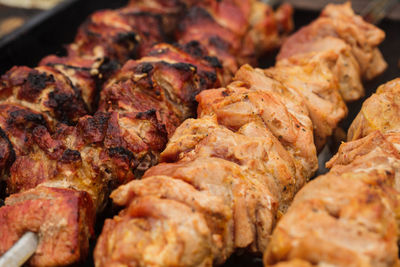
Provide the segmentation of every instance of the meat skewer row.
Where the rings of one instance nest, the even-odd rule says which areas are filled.
[[[43,65],[33,70],[25,67],[17,67],[9,71],[2,79],[2,134],[2,147],[6,148],[2,156],[2,172],[6,180],[8,193],[24,193],[11,195],[7,200],[7,206],[1,208],[1,255],[27,231],[38,233],[39,245],[35,256],[31,261],[32,265],[50,266],[71,264],[84,258],[88,251],[88,240],[93,235],[94,215],[96,210],[101,211],[108,194],[106,189],[112,175],[117,176],[108,169],[129,168],[129,159],[121,158],[118,149],[104,150],[96,144],[101,128],[106,121],[107,114],[99,114],[93,118],[88,116],[78,120],[87,113],[94,100],[98,76],[111,70],[105,65],[106,58],[91,56],[89,49],[85,48],[81,52],[89,55],[80,57],[73,55],[59,59],[53,56],[43,60]],[[118,46],[131,47],[132,39],[124,43],[109,43],[110,47],[104,44],[104,39],[111,39],[134,33],[127,23],[123,24],[114,15],[118,12],[104,11],[94,15],[82,27],[76,41],[81,44],[87,34],[96,52],[100,47],[106,51],[118,50]],[[100,23],[103,31],[93,34],[94,29]],[[61,140],[54,140],[49,133],[55,133]],[[49,181],[46,186],[34,187],[38,184]],[[99,22],[98,15],[103,16],[103,23]],[[107,57],[116,62],[111,53]],[[86,150],[81,152],[76,149],[86,147]],[[95,162],[101,156],[104,162]],[[58,125],[58,121],[68,123]],[[70,138],[61,139],[69,134]],[[31,187],[35,189],[23,192]],[[82,158],[87,161],[82,165]],[[75,46],[75,52],[80,51]],[[84,136],[80,131],[86,131]],[[27,155],[34,155],[33,159]]]
[[[398,98],[400,91],[400,79],[396,79],[379,87],[376,93],[364,102],[362,109],[352,124],[348,132],[348,142],[341,145],[338,153],[326,164],[331,169],[328,174],[318,177],[303,188],[296,196],[289,210],[278,223],[264,256],[264,263],[268,266],[376,266],[398,266],[400,262],[398,254],[400,197],[399,177],[400,155],[400,132]]]
[[[223,88],[202,91],[196,98],[199,103],[197,119],[189,119],[176,129],[161,156],[162,163],[147,170],[141,180],[134,180],[120,187],[111,194],[114,203],[125,208],[116,216],[106,220],[103,231],[98,240],[94,255],[96,266],[207,266],[223,264],[234,251],[243,250],[258,254],[263,253],[267,247],[270,235],[278,218],[285,212],[295,194],[313,174],[317,167],[317,152],[313,136],[319,137],[316,144],[322,147],[326,138],[346,114],[347,110],[342,97],[358,92],[361,79],[370,77],[361,71],[355,56],[358,47],[352,47],[351,42],[340,34],[350,28],[354,30],[367,42],[370,36],[384,36],[382,31],[362,21],[353,12],[349,4],[327,6],[318,20],[330,19],[331,27],[330,35],[324,29],[309,42],[307,52],[301,46],[297,52],[292,47],[291,56],[280,60],[275,67],[266,70],[254,69],[248,65],[242,66],[236,73],[232,83]],[[378,44],[369,43],[361,47],[367,53]],[[282,47],[284,52],[296,38],[291,36]],[[354,72],[343,72],[347,62],[351,62]],[[359,76],[346,79],[341,76],[349,73]],[[303,35],[304,29],[294,35]],[[351,85],[354,81],[358,81],[357,86]],[[382,66],[386,64],[380,57]],[[367,64],[377,64],[372,60]],[[342,18],[335,15],[345,14]],[[342,28],[344,22],[348,28]]]
[[[128,54],[133,54],[137,46],[144,42],[147,47],[154,42],[162,41],[161,34],[161,24],[152,28],[153,33],[135,31],[130,25],[134,23],[135,15],[130,17],[132,22],[128,21],[128,17],[121,10],[113,11],[109,10],[96,13],[88,19],[80,29],[74,43],[70,45],[68,56],[64,58],[58,58],[54,56],[50,56],[43,59],[39,67],[32,69],[25,67],[14,67],[3,76],[0,90],[1,94],[2,119],[1,126],[4,133],[2,143],[11,145],[1,157],[1,161],[7,164],[0,166],[2,173],[8,174],[9,168],[16,158],[29,153],[33,140],[33,130],[38,126],[46,127],[51,132],[55,132],[56,125],[60,122],[69,125],[76,125],[78,119],[87,114],[95,104],[96,88],[101,76],[109,76],[115,66],[124,63],[121,58],[119,62],[115,51],[119,51],[119,55],[126,54],[124,60],[129,59]],[[141,42],[129,39],[123,39],[122,36],[141,36],[146,36],[150,41],[146,42],[144,37],[138,38]],[[147,21],[150,27],[158,21],[149,12],[149,18],[153,23]],[[144,15],[138,17],[139,22],[142,22]],[[108,44],[103,40],[109,40]]]
[[[44,59],[41,64],[48,68],[55,69],[70,80],[71,84],[80,88],[83,97],[91,107],[95,107],[96,84],[109,76],[100,95],[99,110],[93,115],[79,115],[75,125],[57,124],[53,129],[42,124],[23,134],[31,138],[29,143],[22,146],[28,151],[24,154],[18,154],[10,169],[10,176],[6,179],[8,193],[15,193],[6,199],[6,206],[0,208],[1,234],[5,236],[4,241],[0,242],[0,253],[4,252],[26,231],[37,232],[39,237],[38,249],[29,264],[41,266],[68,265],[84,259],[88,249],[88,240],[93,235],[94,214],[100,212],[105,205],[109,190],[140,176],[148,167],[158,162],[158,155],[164,147],[168,137],[182,121],[193,113],[195,95],[204,89],[220,86],[228,76],[224,74],[222,79],[220,60],[208,55],[207,47],[203,48],[198,41],[182,42],[177,45],[159,44],[152,46],[142,45],[139,41],[146,37],[144,43],[158,41],[160,30],[153,34],[142,27],[146,20],[162,25],[162,17],[145,15],[150,9],[139,12],[137,6],[115,11],[103,11],[95,14],[81,28],[74,43],[68,47],[68,58],[59,58],[52,56]],[[136,50],[138,60],[128,61],[120,71],[114,71],[114,66],[122,63]],[[5,142],[5,147],[12,147],[13,142]],[[17,84],[14,91],[26,86]],[[219,40],[228,43],[223,36]],[[264,16],[274,16],[267,12]],[[216,37],[218,32],[211,32]],[[234,35],[241,40],[242,36]]]

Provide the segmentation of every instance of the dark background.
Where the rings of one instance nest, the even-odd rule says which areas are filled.
[[[49,54],[53,54],[64,55],[63,45],[72,41],[76,33],[77,28],[89,14],[98,9],[109,8],[115,8],[123,6],[128,0],[68,0],[50,11],[39,12],[22,27],[4,38],[0,40],[0,75],[15,65],[25,65],[33,67],[45,56]],[[381,46],[383,54],[389,65],[388,70],[382,75],[376,79],[365,84],[366,88],[366,97],[349,105],[349,115],[347,119],[342,122],[342,128],[346,130],[360,109],[364,100],[375,91],[377,86],[385,82],[400,76],[400,21],[388,20],[384,20],[379,25],[386,33],[386,39]],[[235,255],[224,265],[225,267],[232,266],[263,266],[260,258],[242,255]],[[315,11],[309,11],[302,9],[297,9],[294,18],[295,24],[297,29],[315,19],[319,14]],[[261,67],[273,66],[276,51],[261,58],[259,63]],[[90,258],[89,262],[83,263],[82,266],[94,266]],[[101,223],[97,225],[98,233],[101,229]],[[99,223],[103,220],[99,218]]]

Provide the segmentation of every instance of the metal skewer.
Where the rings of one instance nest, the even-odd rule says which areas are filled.
[[[396,4],[400,3],[400,0],[373,0],[375,1],[371,1],[361,13],[361,17],[368,22],[377,25],[382,19],[386,18],[385,17]]]
[[[37,248],[38,244],[38,238],[36,234],[32,232],[27,232],[4,254],[0,258],[0,267],[19,267],[23,265],[35,252]]]

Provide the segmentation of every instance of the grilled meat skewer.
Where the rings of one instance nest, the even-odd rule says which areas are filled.
[[[264,263],[268,266],[318,266],[324,264],[339,266],[395,266],[399,265],[398,250],[399,226],[399,171],[400,155],[399,150],[400,138],[399,133],[397,97],[400,92],[400,79],[396,79],[379,87],[376,93],[365,101],[361,111],[349,129],[348,142],[341,145],[338,153],[326,164],[331,169],[328,174],[318,177],[303,188],[296,196],[286,215],[279,221],[264,256]]]

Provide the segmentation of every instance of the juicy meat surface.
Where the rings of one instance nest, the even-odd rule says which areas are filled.
[[[195,40],[201,43],[207,50],[210,55],[218,57],[222,62],[224,73],[224,85],[228,84],[234,74],[242,64],[249,64],[256,65],[258,56],[277,47],[281,44],[282,38],[293,29],[292,16],[292,8],[288,5],[283,5],[274,13],[271,7],[261,1],[253,0],[237,1],[233,0],[217,1],[213,0],[209,1],[192,1],[182,1],[189,7],[183,17],[175,34],[180,43],[186,43]]]
[[[254,70],[246,64],[236,73],[235,78],[237,81],[233,83],[226,88],[209,90],[202,92],[197,98],[199,104],[198,115],[202,116],[215,114],[219,123],[224,126],[235,131],[244,125],[253,121],[260,122],[266,126],[272,133],[293,156],[295,159],[295,163],[301,177],[309,177],[315,170],[317,164],[315,160],[316,156],[316,152],[313,140],[312,124],[307,110],[300,102],[301,97],[295,92],[290,90],[281,84],[265,76],[263,72],[258,69]],[[301,187],[303,182],[298,180],[297,188]]]
[[[340,57],[339,54],[332,51],[308,54],[304,56],[295,56],[278,62],[275,67],[264,70],[264,73],[269,77],[280,82],[289,88],[298,92],[307,108],[314,127],[314,140],[318,151],[323,148],[326,142],[328,137],[332,135],[333,131],[341,120],[347,115],[347,108],[340,93],[341,86],[336,74],[332,69],[337,65]]]
[[[119,115],[129,116],[133,118],[135,113],[154,113],[162,126],[167,131],[168,135],[172,135],[176,127],[185,119],[194,115],[195,110],[194,99],[197,94],[205,89],[219,86],[221,82],[219,72],[220,66],[217,59],[208,57],[201,48],[198,43],[191,43],[181,48],[166,44],[160,44],[153,47],[150,51],[147,56],[135,61],[128,61],[119,72],[116,73],[105,85],[101,93],[100,99],[99,110],[106,111],[118,111]]]
[[[366,100],[361,111],[348,131],[349,142],[341,145],[337,154],[326,165],[331,169],[329,173],[314,180],[304,187],[295,197],[293,203],[286,214],[282,217],[274,231],[270,242],[264,256],[264,265],[284,266],[295,261],[294,266],[311,266],[327,264],[338,266],[399,266],[398,249],[399,227],[398,216],[399,212],[400,182],[400,135],[396,118],[396,99],[400,85],[397,78],[379,87],[377,93]]]
[[[327,49],[327,47],[322,47],[319,45],[315,45],[315,42],[326,37],[332,37],[341,39],[347,43],[351,48],[351,55],[346,55],[348,61],[353,62],[352,56],[357,60],[363,78],[368,80],[372,79],[383,72],[387,66],[377,46],[383,41],[385,36],[384,32],[375,26],[366,22],[352,10],[350,2],[342,5],[336,5],[330,4],[326,6],[318,19],[301,29],[286,40],[283,45],[278,56],[278,60],[290,57],[297,54],[306,53],[323,49]],[[355,100],[354,96],[348,94],[348,100]],[[356,90],[361,93],[359,86]]]
[[[321,263],[333,264],[337,266],[395,266],[398,262],[398,250],[397,246],[398,230],[398,224],[395,211],[398,210],[398,173],[399,153],[388,140],[378,132],[365,138],[342,145],[338,155],[329,164],[334,167],[327,175],[319,177],[304,187],[296,196],[288,211],[279,222],[273,233],[271,241],[264,257],[264,261],[267,266],[278,262],[299,259],[316,264]]]
[[[397,95],[400,93],[400,78],[398,78],[380,86],[374,94],[364,102],[360,112],[355,119],[349,129],[348,134],[348,140],[355,140],[366,136],[375,130],[379,130],[385,133],[397,132],[400,130],[399,109],[399,100]]]
[[[31,231],[37,233],[39,238],[38,247],[35,254],[29,261],[29,265],[40,266],[53,266],[68,265],[83,259],[87,254],[89,244],[88,240],[93,235],[94,211],[90,196],[85,192],[64,188],[56,188],[40,186],[22,193],[12,195],[5,200],[5,205],[0,210],[0,231],[1,235],[0,250],[0,254],[4,253],[27,231]]]

